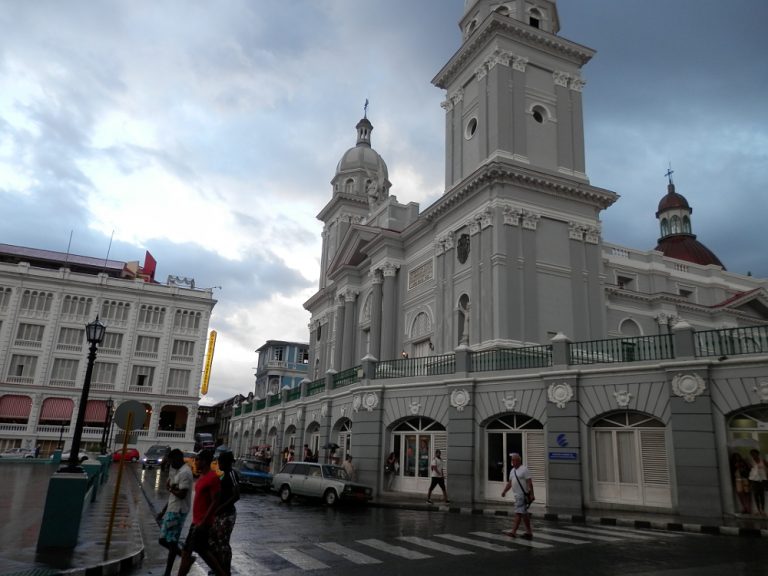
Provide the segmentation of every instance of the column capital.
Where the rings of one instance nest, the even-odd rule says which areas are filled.
[[[394,277],[396,274],[401,265],[390,262],[386,262],[388,263],[383,264],[381,268],[384,277]]]
[[[383,284],[383,274],[381,269],[374,269],[369,272],[369,276],[373,284]]]

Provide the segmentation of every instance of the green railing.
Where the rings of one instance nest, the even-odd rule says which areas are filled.
[[[620,363],[624,362],[668,360],[674,358],[674,352],[672,335],[661,335],[611,339],[569,343],[569,357],[568,364],[577,365],[601,363]]]
[[[279,404],[281,401],[281,393],[278,392],[278,393],[271,395],[268,396],[268,406],[273,406]]]
[[[361,366],[355,366],[357,367],[350,368],[335,374],[333,378],[333,387],[334,389],[343,387],[359,381],[358,371],[360,370]]]
[[[253,409],[253,404],[250,402],[248,402],[243,404],[243,412],[244,414],[251,413]]]
[[[233,415],[236,416],[240,416],[242,411],[242,410],[241,406],[236,406],[233,410]]]
[[[536,346],[506,349],[496,349],[470,353],[470,372],[475,372],[547,367],[552,366],[552,345]]]
[[[455,355],[451,353],[445,355],[400,359],[379,362],[376,366],[375,379],[383,379],[451,374],[455,373]]]
[[[300,387],[292,389],[287,392],[287,401],[293,401],[297,400],[301,398],[301,389]]]
[[[306,394],[307,396],[311,396],[319,393],[325,390],[325,377],[320,379],[316,380],[307,385]]]
[[[266,406],[266,398],[264,399],[260,399],[255,401],[255,410],[260,410],[265,408]]]
[[[720,357],[724,356],[768,352],[768,326],[753,326],[748,327],[703,331],[695,333],[695,353],[697,357]]]

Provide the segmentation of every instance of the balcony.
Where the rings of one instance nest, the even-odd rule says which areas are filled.
[[[42,342],[35,340],[29,340],[17,339],[13,342],[16,347],[29,348],[40,349],[42,346]]]
[[[173,362],[184,363],[192,363],[194,362],[194,358],[193,356],[181,355],[171,355],[171,361]]]
[[[74,380],[64,379],[51,379],[48,383],[49,386],[59,388],[73,388],[76,386],[76,382]]]
[[[34,384],[34,377],[20,376],[10,376],[10,375],[6,377],[6,382],[14,384]]]
[[[157,352],[137,351],[135,353],[135,357],[138,358],[147,359],[151,359],[155,360],[159,357]]]
[[[57,344],[56,349],[57,351],[70,352],[78,352],[76,353],[82,352],[83,348],[81,344],[76,345],[66,344]]]

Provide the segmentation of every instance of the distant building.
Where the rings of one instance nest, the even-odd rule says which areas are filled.
[[[308,377],[309,345],[305,343],[274,340],[269,340],[257,350],[258,358],[254,394],[256,398],[264,398],[268,395],[273,395],[286,388],[290,389],[297,388],[302,380]]]
[[[41,453],[47,455],[61,444],[67,447],[74,431],[87,362],[88,343],[85,338],[85,325],[98,317],[108,327],[94,366],[82,440],[83,449],[98,450],[103,435],[110,398],[116,408],[124,400],[137,400],[145,406],[146,420],[139,424],[135,446],[141,451],[155,443],[192,448],[202,367],[211,312],[215,304],[211,290],[194,289],[191,279],[171,277],[165,285],[155,281],[156,262],[147,251],[143,267],[137,262],[127,262],[0,244],[0,448],[41,445]],[[117,428],[110,434],[113,443],[121,437]]]
[[[233,413],[233,409],[243,403],[246,399],[244,395],[238,394],[230,398],[210,406],[200,406],[198,410],[197,422],[195,428],[195,433],[210,433],[215,441],[216,446],[224,445],[230,446],[229,435],[230,421]]]

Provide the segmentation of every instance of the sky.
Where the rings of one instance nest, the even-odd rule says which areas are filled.
[[[157,278],[164,282],[168,275],[193,277],[198,288],[212,287],[217,303],[209,325],[219,333],[206,405],[253,390],[257,348],[270,339],[308,342],[309,315],[301,306],[318,288],[322,225],[315,217],[331,196],[330,180],[343,153],[355,144],[355,128],[368,98],[373,146],[387,162],[393,193],[401,203],[418,202],[423,211],[444,192],[444,93],[430,82],[459,46],[463,0],[101,0],[0,0],[0,242],[65,252],[72,232],[71,253],[103,257],[111,244],[110,260],[142,260],[146,249],[158,260]],[[755,0],[559,0],[560,35],[598,51],[583,72],[587,173],[592,184],[621,194],[620,200],[602,214],[604,241],[644,250],[654,249],[658,236],[656,206],[666,191],[666,172],[671,162],[677,190],[691,203],[693,232],[734,272],[767,278],[768,150],[768,35],[764,34],[768,2]]]

